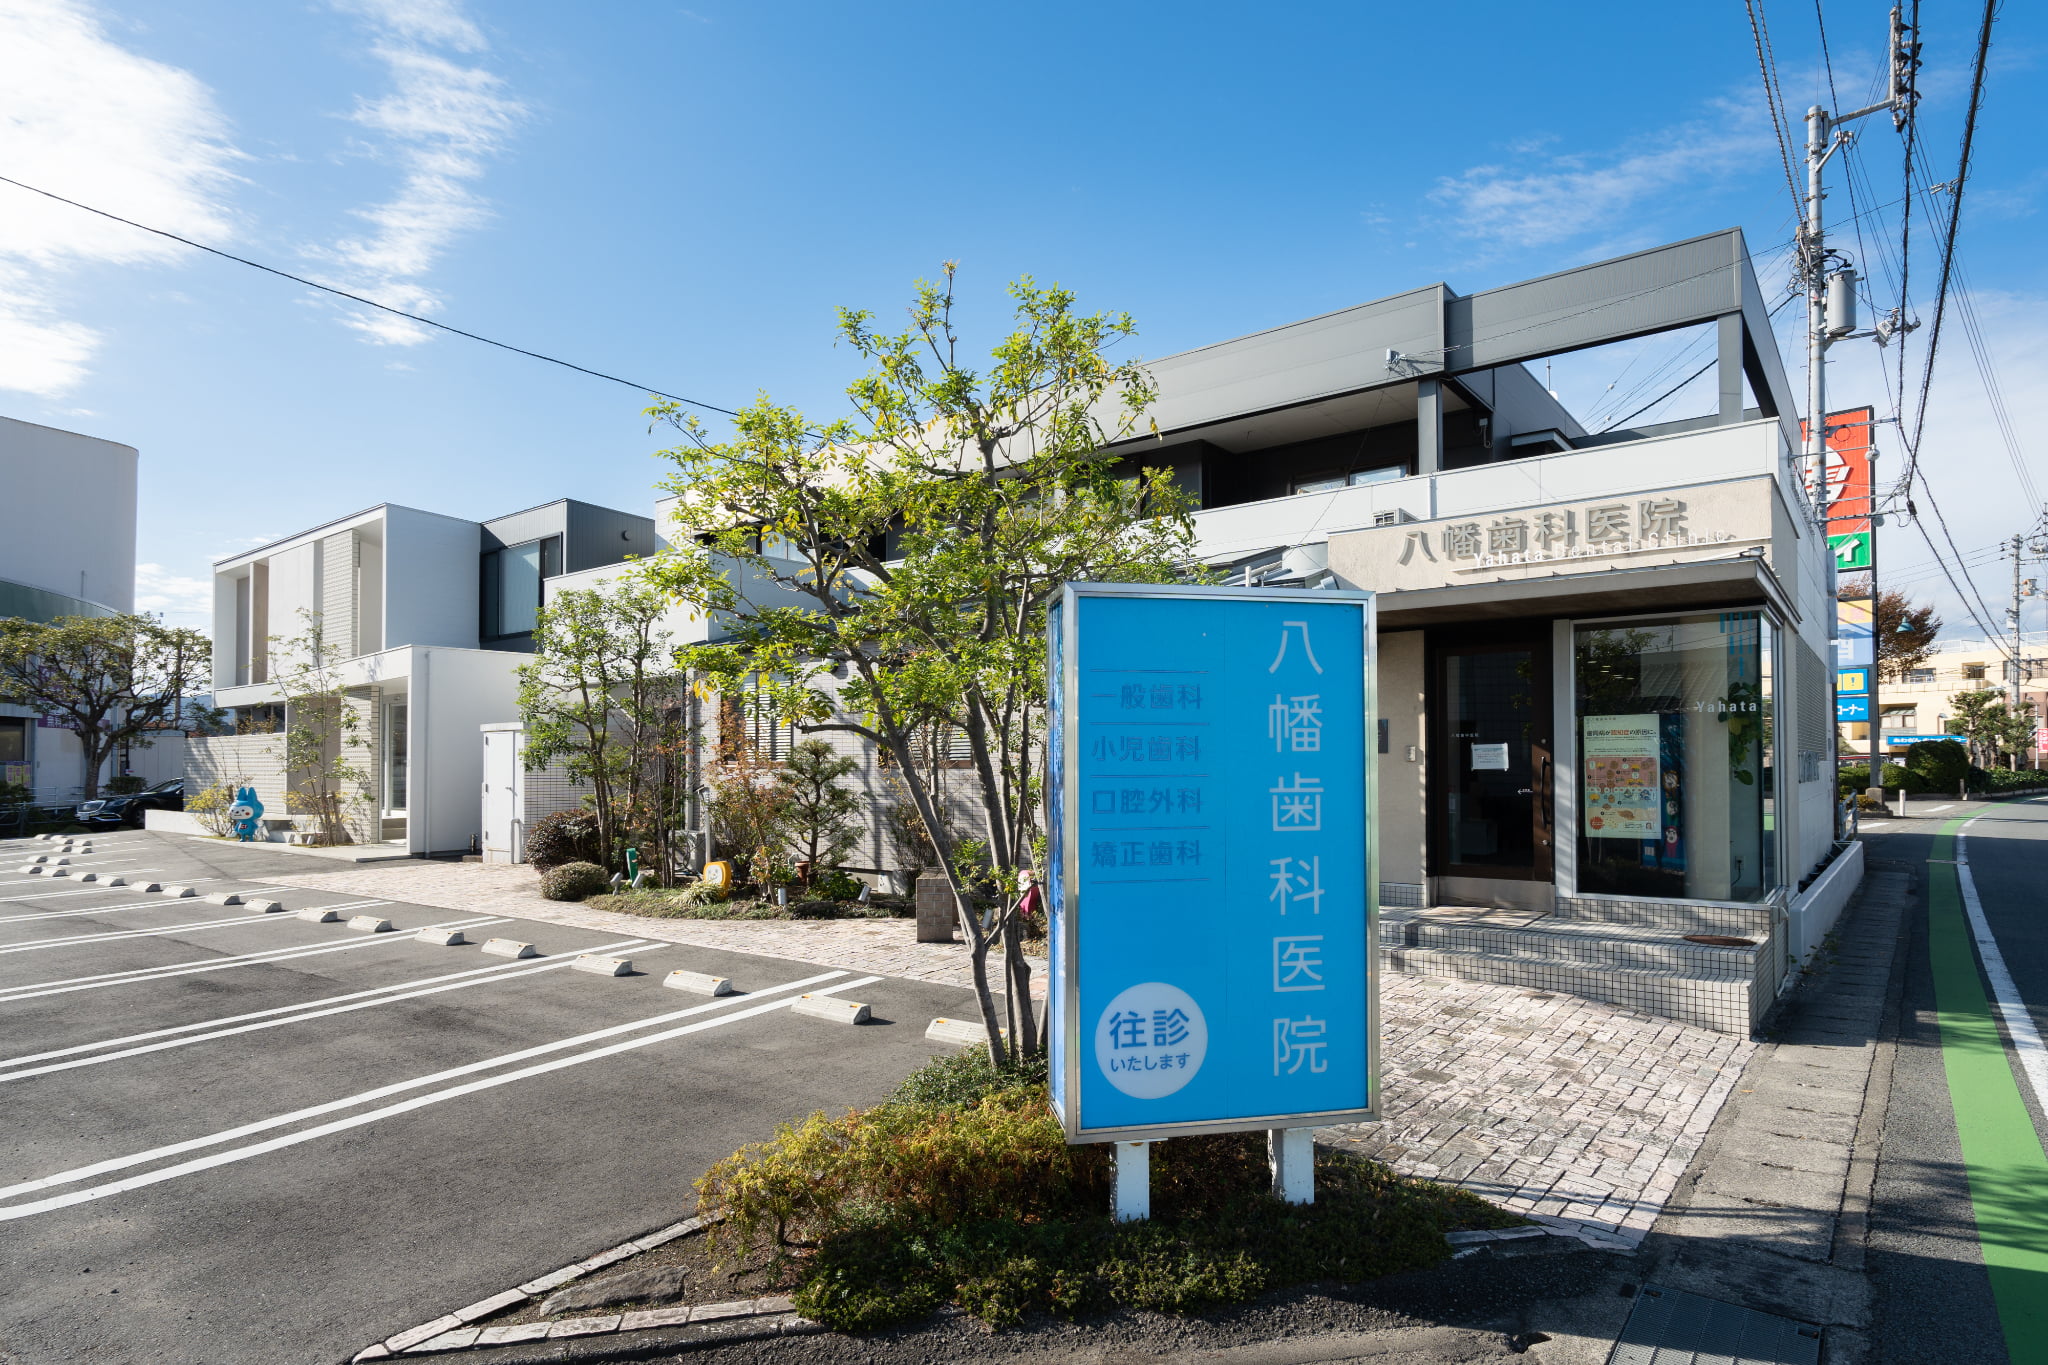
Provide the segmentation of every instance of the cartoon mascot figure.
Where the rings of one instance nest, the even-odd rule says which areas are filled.
[[[252,786],[245,786],[237,790],[235,803],[227,813],[240,842],[253,842],[256,836],[264,810],[263,806]]]

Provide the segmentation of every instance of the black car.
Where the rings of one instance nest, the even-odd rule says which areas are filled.
[[[74,819],[80,824],[105,828],[118,827],[139,828],[143,826],[146,811],[150,809],[182,811],[184,804],[184,780],[180,778],[166,781],[134,794],[112,796],[85,802],[77,808]]]

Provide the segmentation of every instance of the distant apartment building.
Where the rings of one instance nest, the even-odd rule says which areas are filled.
[[[1958,693],[1989,690],[2009,695],[2011,644],[2010,638],[1996,642],[1976,641],[1944,642],[1930,657],[1898,679],[1881,679],[1878,686],[1879,727],[1885,747],[1894,758],[1919,739],[1946,734]],[[2048,760],[2048,745],[2039,744],[2041,724],[2048,724],[2048,636],[2038,632],[2022,637],[2020,695],[2023,702],[2032,702],[2037,720],[2036,744],[2031,752],[2031,765],[2038,767]],[[1845,725],[1846,755],[1868,753],[1868,724]],[[2029,764],[2029,755],[2021,755],[2022,766]]]
[[[481,522],[385,503],[215,563],[214,635],[215,704],[236,709],[244,733],[196,742],[188,774],[198,784],[248,779],[266,804],[266,822],[281,836],[292,823],[290,793],[299,777],[285,770],[281,728],[290,722],[282,683],[302,655],[293,648],[316,625],[334,657],[354,717],[351,765],[364,774],[348,811],[350,832],[359,843],[384,842],[415,855],[464,851],[480,836],[481,725],[516,717],[516,668],[528,653],[548,578],[615,564],[659,549],[652,519],[566,499]]]
[[[100,616],[131,612],[134,606],[138,452],[132,446],[0,416],[0,484],[13,511],[0,541],[0,616],[43,622],[69,616]],[[76,796],[84,784],[84,753],[73,733],[18,707],[0,706],[0,780],[32,787],[38,800],[53,804]],[[118,774],[119,754],[102,777]]]

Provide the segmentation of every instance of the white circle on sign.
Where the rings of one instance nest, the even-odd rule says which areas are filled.
[[[1205,1016],[1191,996],[1168,983],[1151,982],[1132,986],[1115,997],[1101,1015],[1095,1033],[1095,1056],[1102,1073],[1119,1091],[1138,1099],[1158,1099],[1176,1092],[1192,1079],[1204,1061],[1208,1039]]]

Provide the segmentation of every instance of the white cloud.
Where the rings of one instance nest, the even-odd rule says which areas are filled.
[[[376,36],[371,50],[391,75],[391,90],[377,98],[360,100],[349,120],[377,137],[365,150],[398,166],[403,178],[391,200],[354,211],[372,230],[319,249],[315,254],[343,268],[354,290],[409,312],[428,314],[440,307],[440,298],[421,281],[456,238],[489,220],[489,204],[471,188],[527,112],[523,104],[506,94],[503,79],[480,66],[464,64],[432,49],[476,54],[486,47],[483,35],[452,0],[346,0],[341,7],[361,18]],[[378,344],[411,345],[430,339],[431,330],[393,315],[353,310],[346,323]]]
[[[9,177],[199,240],[226,240],[233,226],[221,198],[234,180],[228,168],[238,158],[209,88],[188,72],[141,56],[112,42],[84,0],[0,0],[0,140]],[[172,261],[188,253],[173,243],[10,186],[0,188],[0,386],[50,397],[75,387],[86,375],[100,338],[91,328],[62,316],[62,274],[90,264],[139,265]]]
[[[136,606],[138,611],[160,613],[173,624],[197,624],[210,621],[213,598],[212,579],[178,575],[155,563],[138,563],[135,570]]]
[[[1692,209],[1689,196],[1776,163],[1776,146],[1764,111],[1755,103],[1728,99],[1713,102],[1703,117],[1632,139],[1617,147],[1592,152],[1552,153],[1553,139],[1535,135],[1510,145],[1511,161],[1471,167],[1460,175],[1441,179],[1429,198],[1449,214],[1448,228],[1493,255],[1547,248],[1589,236],[1601,239],[1589,249],[1604,255],[1667,238],[1657,225],[1666,204]]]

